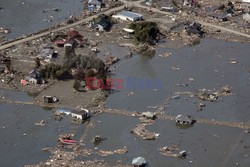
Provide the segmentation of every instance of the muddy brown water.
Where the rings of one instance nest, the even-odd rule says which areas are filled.
[[[70,15],[76,15],[74,16],[80,15],[84,8],[83,2],[80,0],[42,0],[44,1],[36,0],[1,0],[0,7],[4,8],[0,12],[0,27],[3,27],[11,29],[11,33],[6,35],[6,39],[13,39],[20,36],[24,34],[29,34],[49,27],[50,26],[58,24],[64,20],[69,19]],[[54,11],[49,11],[42,14],[42,10],[52,9],[57,8],[62,10],[58,12]],[[51,22],[45,21],[49,19],[51,20]]]

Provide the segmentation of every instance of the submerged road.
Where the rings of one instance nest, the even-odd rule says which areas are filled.
[[[243,33],[239,31],[234,30],[221,26],[206,22],[199,20],[195,20],[195,22],[197,22],[204,26],[210,27],[219,30],[230,33],[241,36],[245,37],[250,38],[250,35],[245,33]],[[147,9],[149,10],[150,9],[151,11],[166,15],[172,16],[176,16],[176,15],[169,12],[162,11],[156,8],[151,7],[151,10],[150,7],[149,6],[145,6],[140,3],[144,2],[144,0],[135,1],[131,2],[129,2],[125,0],[119,0],[125,4],[131,3],[131,5],[137,7]]]
[[[217,126],[225,126],[234,128],[238,128],[246,130],[250,129],[250,125],[249,123],[237,122],[221,121],[217,120],[213,120],[205,119],[195,118],[196,122],[202,124]],[[101,108],[97,107],[99,108],[94,108],[91,110],[93,114],[98,113],[104,113],[113,114],[131,117],[141,117],[141,113],[139,112],[133,111],[129,111],[117,109],[110,109],[102,107]],[[35,105],[43,107],[58,108],[68,108],[74,110],[76,109],[74,108],[69,108],[68,106],[64,106],[59,104],[48,105],[43,103],[39,103],[31,101],[27,102],[23,101],[17,101],[9,99],[0,99],[1,104],[2,103],[6,103],[20,105]],[[165,120],[175,121],[176,116],[162,113],[158,113],[156,114],[158,119]],[[83,137],[80,138],[84,138],[84,135]]]
[[[24,39],[15,40],[12,42],[7,43],[0,46],[0,50],[3,50],[22,43],[26,42],[43,37],[50,34],[50,33],[60,31],[66,29],[71,28],[84,23],[92,20],[100,14],[104,14],[108,15],[112,13],[113,12],[119,11],[123,9],[124,7],[124,5],[114,8],[108,10],[97,14],[89,17],[84,18],[71,24],[59,27],[60,28],[57,28],[43,32],[30,36],[23,38]]]
[[[98,15],[100,14],[104,14],[108,15],[112,13],[113,12],[119,11],[123,9],[124,9],[125,5],[124,5],[114,8],[108,10],[86,18],[84,18],[74,23],[67,25],[61,26],[61,27],[50,30],[43,32],[17,40],[11,41],[8,43],[0,45],[0,50],[3,50],[22,43],[26,42],[43,37],[50,34],[51,32],[55,32],[70,28],[74,27],[83,23],[91,21],[94,18]],[[237,35],[245,37],[250,38],[250,35],[234,30],[221,26],[210,23],[205,22],[200,20],[194,20],[204,26],[210,27],[219,30]],[[150,8],[141,4],[144,0],[129,2],[125,0],[119,0],[125,4],[131,3],[132,7],[133,6],[141,8],[148,9]],[[171,16],[176,16],[173,14],[168,12],[162,11],[156,8],[151,8],[151,11]]]

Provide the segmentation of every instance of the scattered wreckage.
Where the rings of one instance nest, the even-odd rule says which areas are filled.
[[[219,100],[217,99],[221,96],[227,96],[232,95],[232,89],[231,87],[226,85],[227,86],[224,86],[218,91],[213,92],[209,90],[203,89],[199,90],[199,93],[197,95],[198,98],[204,101],[209,101],[213,102],[217,100]]]
[[[84,40],[82,35],[77,31],[72,29],[73,30],[68,31],[67,34],[56,34],[52,36],[54,37],[51,37],[51,39],[55,44],[56,46],[60,47],[64,47],[66,44],[71,46],[74,47],[78,46],[82,47],[86,42],[86,40]]]
[[[36,69],[35,69],[31,71],[30,70],[29,74],[22,79],[21,80],[21,84],[25,86],[31,84],[35,85],[40,84],[44,84],[45,82],[45,81],[41,76],[40,72]]]
[[[65,135],[60,135],[59,139],[58,139],[61,144],[66,145],[76,145],[77,143],[77,141],[72,139],[74,138],[74,135],[72,134],[63,134]]]
[[[92,142],[94,145],[98,145],[103,142],[106,138],[102,138],[100,135],[96,135],[93,139]]]
[[[187,154],[185,150],[181,150],[179,145],[173,144],[170,146],[165,146],[159,149],[160,150],[160,154],[164,155],[162,156],[173,157],[182,159],[184,158],[188,155]]]
[[[11,30],[6,28],[0,27],[0,33],[8,34],[11,33]]]
[[[146,129],[146,127],[155,123],[155,121],[151,119],[149,119],[142,117],[141,122],[138,124],[137,125],[132,131],[131,129],[131,134],[135,134],[136,135],[144,140],[154,140],[160,136],[160,134],[158,133],[151,132]],[[153,118],[151,117],[152,115],[150,114],[150,118]]]

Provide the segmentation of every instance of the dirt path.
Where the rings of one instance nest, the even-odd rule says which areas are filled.
[[[63,26],[52,30],[48,30],[44,32],[41,32],[41,33],[18,40],[4,44],[0,46],[0,50],[2,50],[19,44],[33,40],[38,38],[43,37],[50,34],[51,32],[55,32],[70,28],[74,27],[83,23],[90,21],[98,15],[94,15],[89,17],[88,17],[78,21],[69,25]],[[231,33],[237,35],[245,37],[250,38],[250,35],[234,30],[224,27],[220,26],[210,23],[205,22],[200,20],[197,20],[195,21],[205,26],[217,29],[223,31]],[[138,0],[140,1],[136,1],[132,2],[132,6],[138,7],[140,8],[149,9],[149,7],[141,5],[141,3],[145,0]],[[101,13],[106,14],[108,14],[107,15],[113,12],[115,12],[121,10],[126,6],[124,5],[114,8]],[[162,11],[156,8],[151,8],[152,11],[166,15],[172,16],[176,16],[173,14],[168,12]],[[119,0],[125,4],[127,4],[127,1],[125,0]]]
[[[43,37],[50,34],[51,32],[55,32],[70,28],[74,27],[83,23],[88,22],[92,20],[93,20],[93,18],[97,17],[97,15],[101,14],[105,14],[107,15],[113,12],[115,12],[123,9],[124,7],[124,5],[121,6],[107,10],[108,11],[102,12],[97,14],[83,19],[68,25],[57,28],[52,30],[48,30],[44,32],[41,32],[41,33],[18,40],[4,44],[0,46],[0,50],[2,50],[19,44],[33,40],[38,38]]]

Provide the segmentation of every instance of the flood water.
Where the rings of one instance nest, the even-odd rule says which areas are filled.
[[[185,114],[198,118],[240,122],[248,122],[250,114],[248,111],[249,107],[249,86],[250,76],[249,71],[250,63],[248,56],[250,49],[247,44],[228,42],[212,39],[203,39],[199,45],[178,49],[164,48],[164,43],[159,46],[154,57],[146,57],[136,54],[131,58],[123,60],[116,64],[112,77],[124,79],[123,89],[115,90],[107,99],[107,107],[112,108],[125,109],[133,111],[155,111],[150,106],[165,106],[164,112],[171,115]],[[150,166],[181,166],[202,166],[207,167],[218,166],[229,167],[238,165],[244,167],[249,165],[250,145],[249,134],[244,133],[242,129],[219,126],[196,124],[192,127],[185,129],[178,128],[173,121],[156,120],[156,124],[148,127],[149,130],[160,134],[159,139],[152,141],[141,140],[129,132],[140,122],[137,118],[106,114],[101,114],[91,118],[95,125],[89,132],[86,142],[86,148],[95,149],[91,139],[97,134],[107,139],[97,147],[102,150],[114,150],[127,147],[129,153],[122,155],[113,155],[108,157],[90,156],[86,158],[80,156],[76,158],[82,160],[103,159],[110,164],[114,164],[119,160],[126,164],[130,164],[133,158],[139,156],[145,157]],[[75,133],[77,141],[84,130],[85,125],[79,126],[70,124],[70,119],[66,118],[59,122],[53,121],[53,112],[36,106],[26,105],[0,104],[0,130],[2,142],[0,152],[1,159],[0,166],[22,166],[26,164],[36,164],[49,158],[49,154],[40,150],[46,146],[55,147],[57,144],[58,134]],[[203,111],[197,111],[197,106],[201,101],[195,97],[182,96],[175,100],[168,100],[177,91],[183,92],[188,91],[195,93],[202,88],[217,90],[225,85],[231,86],[234,95],[222,98],[215,102],[204,102],[206,106]],[[163,85],[162,89],[144,88],[127,89],[125,81],[128,77],[152,79],[162,79]],[[157,149],[177,143],[182,149],[187,151],[188,155],[186,159],[181,160],[174,158],[162,156]],[[129,52],[127,48],[121,48],[115,45],[103,44],[100,48],[101,52],[98,56],[108,53],[122,58]],[[34,99],[22,92],[1,90],[1,96],[17,100],[31,101]],[[49,123],[44,127],[35,126],[34,123],[45,120]],[[172,52],[171,57],[163,58],[157,55]],[[238,61],[236,64],[230,64],[231,59]],[[188,78],[193,78],[195,82],[190,82]],[[176,84],[186,84],[185,88]],[[131,96],[127,94],[131,92],[135,92]]]
[[[249,70],[250,64],[249,56],[250,51],[249,44],[229,42],[213,39],[203,39],[200,44],[193,47],[187,47],[180,49],[174,49],[159,47],[154,57],[152,58],[136,55],[130,59],[122,61],[116,65],[117,70],[114,73],[113,78],[122,78],[125,82],[122,90],[117,90],[107,98],[107,106],[111,108],[120,108],[135,111],[144,111],[149,110],[147,106],[166,105],[165,112],[171,115],[185,114],[192,115],[201,118],[205,118],[232,121],[240,121],[247,122],[250,115],[248,111],[249,105],[248,100],[250,97],[250,74]],[[197,105],[201,102],[197,97],[190,98],[183,96],[179,99],[165,101],[173,95],[173,92],[190,92],[197,93],[199,89],[203,89],[218,90],[225,85],[232,86],[233,96],[223,97],[218,101],[214,102],[205,102],[206,106],[203,112],[197,112]],[[159,79],[163,80],[163,85],[161,89],[156,90],[152,88],[144,88],[128,89],[126,81],[130,76],[139,79],[144,78],[152,80]],[[157,55],[167,53],[172,53],[172,56],[166,58],[160,57]],[[230,64],[231,59],[237,60],[237,64]],[[190,82],[188,78],[193,78],[195,82]],[[187,86],[176,86],[179,84],[187,84]],[[128,96],[129,92],[134,92],[132,96]]]
[[[28,34],[39,31],[50,26],[55,25],[70,17],[70,15],[80,15],[83,10],[84,6],[82,0],[23,0],[0,0],[0,7],[4,8],[0,12],[0,27],[8,28],[11,29],[11,33],[6,35],[6,39],[13,39],[20,36],[24,34]],[[43,10],[50,9],[54,9],[55,7],[61,10],[58,12],[54,11],[50,11],[42,13]]]
[[[248,56],[250,52],[249,44],[245,44],[211,39],[203,39],[199,45],[177,49],[165,48],[164,44],[158,48],[154,57],[146,57],[139,55],[135,55],[130,59],[124,60],[115,65],[116,69],[111,77],[124,79],[123,89],[114,91],[107,99],[107,107],[112,108],[124,109],[134,111],[155,111],[147,107],[165,105],[164,112],[171,115],[176,115],[180,114],[189,115],[198,118],[238,122],[248,122],[250,114],[248,111],[249,107],[250,89],[249,91],[250,79],[250,62]],[[135,136],[129,134],[139,121],[134,118],[115,116],[106,114],[96,117],[97,126],[90,132],[89,139],[93,138],[94,134],[100,134],[108,139],[99,146],[99,149],[108,150],[115,150],[127,145],[129,153],[121,156],[117,155],[110,157],[104,158],[107,162],[114,163],[120,159],[125,163],[130,163],[133,158],[138,156],[142,156],[146,158],[150,166],[198,166],[202,166],[206,167],[219,166],[227,167],[236,166],[249,166],[250,162],[248,157],[250,153],[249,144],[249,134],[244,133],[242,129],[218,126],[196,124],[192,127],[187,129],[179,129],[173,121],[167,121],[157,120],[155,125],[148,127],[149,130],[160,134],[159,140],[151,141],[147,141],[139,139]],[[197,93],[198,89],[206,88],[212,90],[219,90],[223,85],[228,85],[232,87],[234,95],[222,98],[215,102],[205,102],[200,100],[196,97],[181,96],[180,99],[172,100],[168,100],[173,94],[173,92],[190,92]],[[152,79],[162,79],[164,83],[162,89],[145,88],[127,89],[126,80],[128,77]],[[184,160],[179,160],[175,158],[161,156],[158,149],[164,146],[169,146],[172,144],[176,144],[188,152],[188,157]],[[197,111],[199,102],[205,103],[207,107],[202,111]],[[157,55],[172,52],[172,56],[165,58],[160,57]],[[86,147],[94,148],[93,144],[89,142]],[[236,65],[229,62],[233,60],[237,61]],[[177,86],[177,84],[187,84],[185,87],[181,86]],[[193,78],[195,82],[190,82],[188,78]],[[134,92],[134,94],[128,96],[129,92]]]
[[[48,159],[50,155],[50,153],[42,151],[41,149],[47,147],[56,147],[58,142],[58,136],[61,134],[70,133],[74,133],[78,134],[76,130],[84,128],[84,125],[80,126],[81,127],[71,124],[71,119],[65,116],[60,122],[54,121],[52,110],[47,110],[37,106],[29,105],[20,105],[6,104],[0,103],[0,127],[1,141],[0,158],[1,156],[0,165],[2,167],[10,167],[8,166],[17,167],[23,166],[26,164],[37,164]],[[5,98],[9,98],[13,99],[18,100],[30,101],[32,98],[26,95],[22,92],[11,91],[7,90],[1,90],[2,94]],[[39,121],[44,120],[47,122],[45,126],[36,126],[35,123]]]
[[[240,122],[248,122],[250,115],[249,111],[250,88],[250,66],[249,55],[250,51],[249,44],[230,42],[212,39],[203,39],[199,45],[175,49],[164,47],[164,42],[159,46],[154,57],[146,57],[136,54],[131,58],[123,60],[114,65],[116,69],[113,73],[112,78],[124,79],[123,89],[115,90],[107,99],[107,108],[113,108],[124,109],[132,111],[155,111],[147,106],[165,105],[164,112],[171,115],[185,114],[198,118]],[[96,134],[108,138],[97,147],[106,150],[113,150],[128,147],[128,153],[124,155],[117,155],[106,157],[89,156],[88,159],[100,158],[113,165],[118,159],[129,165],[133,158],[139,156],[144,156],[151,167],[174,166],[210,167],[217,166],[227,167],[237,166],[249,167],[250,143],[249,134],[245,134],[241,129],[218,126],[211,126],[196,124],[192,127],[187,129],[180,129],[171,121],[157,120],[155,125],[148,127],[149,130],[160,134],[159,140],[151,141],[146,141],[137,138],[129,132],[139,123],[139,119],[122,116],[104,114],[93,117],[96,126],[90,130],[85,147],[95,149],[91,140]],[[67,117],[59,122],[53,121],[53,110],[46,110],[40,107],[29,105],[0,104],[0,131],[1,137],[0,166],[22,166],[26,164],[35,164],[48,159],[49,154],[40,150],[46,146],[55,147],[57,143],[58,135],[75,132],[78,140],[86,125],[79,126],[73,125]],[[4,10],[0,12],[0,27],[7,27],[13,31],[6,37],[12,39],[21,35],[37,31],[62,21],[72,14],[78,15],[84,8],[80,0],[27,0],[19,1],[1,0],[0,5]],[[215,102],[204,102],[206,106],[203,111],[197,111],[200,100],[195,97],[182,96],[175,100],[168,100],[176,92],[191,92],[195,93],[202,88],[219,90],[224,85],[232,86],[233,96],[223,97]],[[157,149],[173,144],[177,144],[189,154],[184,160],[162,156]],[[161,88],[156,89],[151,87],[144,88],[140,86],[132,89],[127,87],[127,78],[156,80],[160,79],[163,83]],[[118,56],[122,58],[130,52],[127,48],[121,48],[115,45],[103,44],[100,48],[101,52],[97,55],[102,58],[102,53],[109,53],[114,56]],[[21,92],[15,92],[1,89],[0,96],[16,100],[31,101],[34,99]],[[53,11],[42,13],[42,9],[61,8],[60,12]],[[33,125],[42,120],[47,121],[47,125],[43,127]],[[168,52],[173,54],[166,58],[157,56]],[[53,16],[52,22],[44,22],[49,16]],[[237,64],[231,64],[230,60],[236,60]],[[190,82],[188,78],[193,78],[195,82]],[[185,88],[176,84],[186,84]]]

